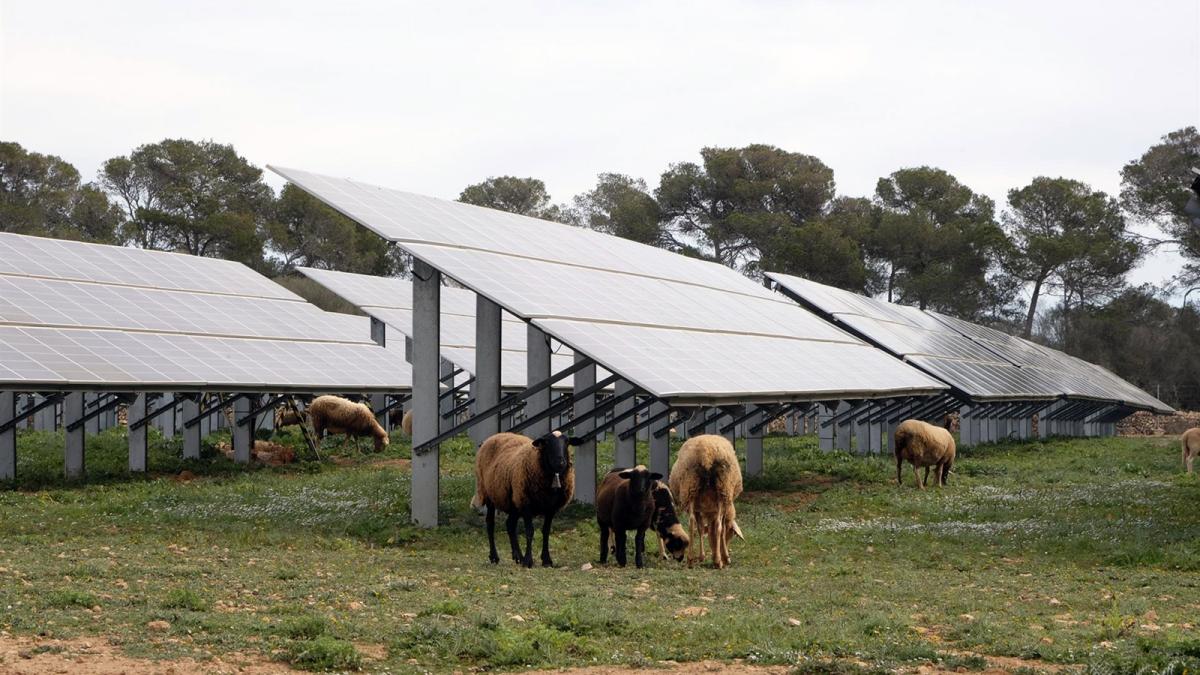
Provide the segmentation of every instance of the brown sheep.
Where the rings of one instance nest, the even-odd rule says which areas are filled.
[[[679,521],[674,505],[674,500],[668,485],[660,480],[656,480],[653,485],[652,490],[655,506],[652,525],[658,536],[660,547],[660,555],[663,560],[668,559],[668,553],[678,561],[682,561],[691,541]]]
[[[409,410],[404,412],[401,423],[401,427],[403,432],[410,437],[412,436],[413,422],[413,410]]]
[[[684,443],[671,470],[669,485],[684,512],[689,514],[689,542],[697,545],[699,555],[692,555],[689,544],[688,565],[704,559],[703,536],[708,534],[712,551],[713,565],[719,569],[729,564],[730,560],[728,544],[733,535],[744,538],[736,522],[736,511],[733,501],[742,493],[742,477],[739,463],[730,442],[722,436],[707,434],[691,438]]]
[[[919,489],[923,489],[928,480],[930,467],[936,468],[935,477],[939,485],[945,486],[955,458],[956,448],[954,438],[947,429],[918,420],[911,419],[903,422],[897,427],[894,438],[897,484],[902,485],[902,466],[904,461],[908,461],[912,464],[915,480]],[[918,471],[918,467],[925,467],[924,481]]]
[[[1200,452],[1200,428],[1187,429],[1181,436],[1182,456],[1184,465],[1188,474],[1193,473],[1193,463],[1194,459]]]
[[[618,565],[624,567],[627,561],[626,536],[628,530],[635,530],[635,563],[638,568],[644,567],[645,535],[652,523],[655,510],[653,486],[663,476],[658,473],[652,473],[642,464],[630,469],[614,469],[606,475],[597,489],[596,502],[597,521],[600,528],[600,563],[607,563],[610,531],[615,535],[614,548]]]
[[[357,437],[370,436],[374,438],[375,451],[380,452],[390,441],[388,434],[376,419],[373,412],[366,405],[335,396],[326,395],[315,398],[306,411],[316,436],[319,440],[326,431],[333,434],[342,433],[348,437]]]
[[[532,568],[533,517],[540,514],[543,518],[541,563],[548,567],[553,565],[549,550],[549,535],[554,515],[572,499],[575,477],[568,445],[577,445],[578,441],[556,431],[535,440],[519,434],[499,433],[491,436],[482,443],[477,453],[475,468],[476,491],[471,503],[472,508],[486,507],[486,522],[490,549],[489,560],[494,564],[499,562],[494,535],[496,509],[508,514],[506,525],[514,562]],[[526,538],[525,552],[522,553],[517,537],[517,518],[524,518]]]

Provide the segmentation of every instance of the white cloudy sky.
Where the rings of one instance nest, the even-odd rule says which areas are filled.
[[[599,171],[619,171],[643,177],[653,186],[668,163],[695,159],[700,146],[764,142],[819,156],[834,169],[841,194],[868,195],[878,177],[905,165],[940,165],[1002,205],[1006,191],[1038,175],[1069,176],[1116,193],[1119,169],[1167,132],[1200,121],[1200,2],[1193,0],[1109,2],[978,0],[953,2],[783,1],[743,2],[246,2],[56,2],[52,0],[0,0],[0,137],[69,160],[90,178],[103,160],[165,137],[209,138],[233,144],[255,164],[278,163],[451,198],[469,183],[497,173],[542,177],[559,202],[590,186]],[[1160,253],[1135,274],[1135,281],[1161,281],[1179,268],[1178,256]]]

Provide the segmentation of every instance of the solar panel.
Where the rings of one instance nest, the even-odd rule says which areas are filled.
[[[381,277],[303,267],[298,267],[299,272],[404,335],[411,337],[413,333],[412,286],[410,281],[391,277]],[[475,371],[475,292],[444,286],[441,291],[441,355],[455,365],[470,374]],[[527,337],[525,323],[508,312],[502,312],[501,386],[505,388],[525,388],[527,380],[527,368],[525,348]],[[561,371],[573,363],[573,351],[554,341],[552,345],[551,372]],[[608,374],[598,374],[602,380]],[[562,386],[570,386],[567,380]]]
[[[265,391],[371,391],[411,388],[411,371],[400,350],[384,350],[370,341],[369,319],[328,314],[242,265],[228,261],[2,233],[0,237],[0,387],[30,390],[57,388]],[[199,288],[210,281],[214,290]]]
[[[997,330],[937,313],[880,301],[790,275],[768,272],[767,277],[776,282],[787,294],[832,320],[844,325],[896,356],[900,357],[978,400],[1044,400],[1066,396],[1124,403],[1137,407],[1170,410],[1164,404],[1097,366]]]
[[[943,384],[879,351],[729,269],[590,230],[289,169],[273,168],[277,173],[471,289],[483,295],[652,394],[681,403],[747,402],[932,393],[945,389]]]

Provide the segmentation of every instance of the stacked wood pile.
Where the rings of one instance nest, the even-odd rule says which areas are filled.
[[[1145,435],[1156,436],[1164,435],[1171,436],[1176,436],[1191,428],[1200,427],[1200,412],[1193,412],[1182,411],[1167,415],[1160,415],[1147,412],[1138,412],[1117,423],[1117,435],[1128,436],[1141,436]]]

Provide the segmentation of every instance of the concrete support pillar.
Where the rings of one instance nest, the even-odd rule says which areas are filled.
[[[447,394],[443,397],[439,394],[438,412],[439,428],[439,433],[448,430],[454,426],[454,420],[446,416],[455,408],[455,396]],[[454,387],[456,378],[450,376],[455,372],[455,367],[448,361],[441,359],[439,362],[439,376],[445,383],[447,389]]]
[[[14,479],[16,475],[17,447],[17,431],[14,427],[6,431],[0,432],[0,481]],[[7,391],[0,391],[0,425],[6,424],[15,419],[17,412],[17,397],[15,392]]]
[[[142,425],[134,428],[136,422],[143,420],[147,413],[147,394],[139,393],[127,409],[128,437],[128,464],[130,472],[145,472],[147,468],[147,442],[149,425]]]
[[[438,405],[440,361],[440,305],[441,273],[418,258],[414,259],[413,278],[413,385],[414,389],[413,444],[414,449],[435,439],[440,432]],[[440,464],[438,446],[432,446],[419,452],[414,450],[412,462],[411,512],[414,523],[423,527],[436,527],[438,523]]]
[[[161,414],[158,418],[160,431],[165,438],[173,438],[176,434],[176,423],[177,404],[173,393],[163,393],[157,401],[157,406],[170,406],[171,409]]]
[[[785,432],[787,436],[791,437],[796,435],[796,413],[792,411],[786,414],[784,418]]]
[[[733,417],[729,415],[721,415],[716,424],[716,432],[722,434],[731,444],[736,446],[736,442],[738,437],[738,430],[736,427],[732,428],[727,431],[722,432],[723,429],[732,423]]]
[[[190,426],[183,426],[183,459],[199,459],[201,451],[202,429],[202,421]],[[182,412],[182,418],[185,422],[194,418],[201,412],[201,402],[195,398],[189,397],[184,399],[181,406]]]
[[[820,450],[827,451],[832,451],[834,448],[834,429],[831,423],[828,427],[826,424],[833,416],[836,410],[836,404],[825,404],[823,403],[818,405],[819,414],[817,416],[817,422],[816,426],[818,435],[818,446]]]
[[[853,423],[853,428],[855,448],[854,453],[860,456],[866,456],[870,454],[870,431],[866,412],[855,419]]]
[[[551,373],[551,355],[549,336],[532,324],[527,324],[527,385],[531,386],[550,377]],[[535,393],[528,398],[524,409],[527,417],[531,417],[548,409],[551,401],[551,388],[547,387]],[[548,417],[524,429],[525,434],[533,439],[543,436],[551,432],[551,421]]]
[[[745,447],[746,451],[746,475],[751,476],[762,476],[764,467],[764,460],[763,437],[766,432],[765,427],[757,432],[750,431],[754,426],[763,420],[763,412],[758,412],[746,421]]]
[[[502,338],[501,324],[502,316],[500,306],[481,295],[476,295],[476,324],[475,381],[472,385],[472,392],[474,400],[473,411],[477,412],[494,406],[501,400],[501,360]],[[470,430],[472,440],[476,448],[489,437],[500,431],[500,419],[497,413],[485,420],[479,421]]]
[[[883,442],[884,428],[881,423],[869,423],[869,445],[868,449],[871,455],[880,455],[883,451]]]
[[[100,429],[100,423],[99,416],[93,416],[85,423],[84,427],[86,435],[94,435],[99,433]],[[88,392],[84,394],[84,411],[89,412],[95,408],[95,404],[99,394]]]
[[[234,427],[231,434],[234,459],[235,462],[245,464],[250,462],[254,441],[255,419],[249,415],[258,400],[258,396],[248,396],[238,396],[233,404]]]
[[[64,471],[66,478],[72,479],[82,478],[85,468],[84,462],[85,454],[85,425],[81,425],[72,430],[67,430],[65,437]],[[64,399],[63,425],[66,427],[83,418],[85,405],[85,396],[83,392],[69,392]]]
[[[575,499],[580,502],[594,505],[597,485],[597,470],[596,441],[592,438],[574,449],[575,473]],[[577,371],[573,376],[573,385],[576,396],[573,405],[575,419],[580,419],[595,408],[596,397],[595,393],[579,397],[579,393],[593,386],[596,381],[596,368],[594,364]],[[573,427],[573,435],[580,436],[590,433],[599,421],[593,418],[579,423]],[[587,360],[586,356],[576,353],[574,358],[576,363]]]
[[[845,420],[843,419],[835,424],[834,439],[834,448],[847,452],[851,452],[851,441],[852,429],[850,424],[842,424]],[[836,413],[840,416],[850,410],[851,404],[845,402],[841,402],[837,404]]]
[[[371,408],[375,415],[377,422],[386,430],[390,432],[391,428],[389,421],[389,414],[382,412],[387,406],[389,396],[385,393],[376,393],[370,395],[369,400]],[[273,412],[267,413],[273,422],[274,417]]]
[[[613,429],[613,436],[615,449],[614,456],[614,467],[628,468],[636,465],[636,438],[621,439],[621,434],[635,425],[631,416],[615,425]],[[636,404],[636,397],[631,397],[616,406],[614,410],[614,416],[618,416],[634,408]],[[635,389],[632,384],[624,380],[618,380],[615,386],[615,395],[620,396]]]
[[[664,477],[669,475],[670,463],[670,443],[671,437],[669,432],[657,437],[653,433],[668,422],[668,418],[664,417],[659,421],[647,426],[649,433],[649,466],[652,472],[662,473]],[[648,413],[651,417],[660,414],[669,407],[665,404],[657,401],[649,407]]]

